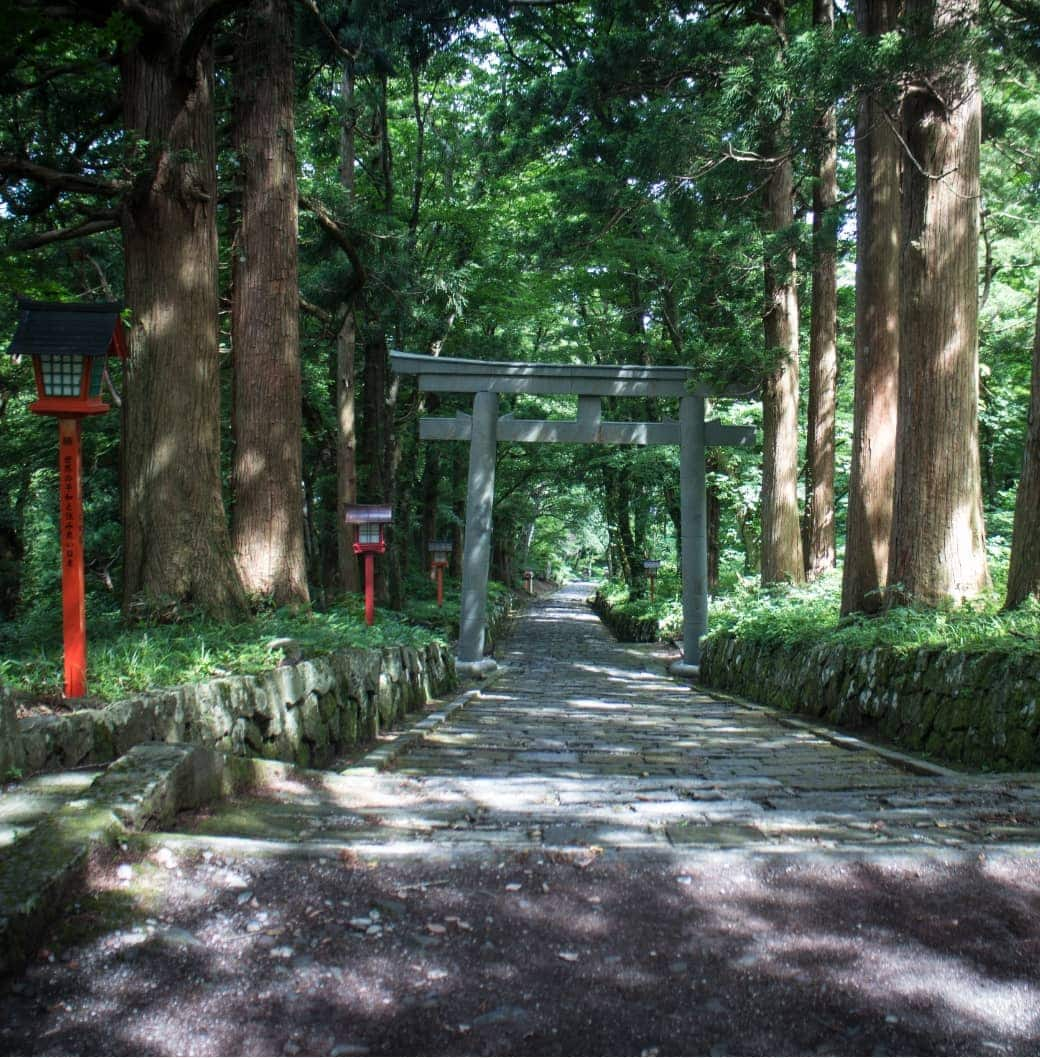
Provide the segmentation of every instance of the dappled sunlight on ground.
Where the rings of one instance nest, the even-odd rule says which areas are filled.
[[[1035,1053],[1040,1046],[1040,791],[1028,779],[909,772],[860,743],[785,725],[766,712],[713,699],[661,675],[659,651],[618,647],[582,607],[577,592],[532,603],[506,647],[507,667],[496,682],[409,749],[384,773],[360,763],[339,773],[291,773],[252,795],[185,818],[177,833],[151,835],[93,865],[87,890],[7,999],[0,1046],[16,1053],[536,1054]]]

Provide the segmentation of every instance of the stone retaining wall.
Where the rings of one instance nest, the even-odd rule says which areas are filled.
[[[233,676],[199,684],[146,693],[97,709],[25,719],[20,722],[25,765],[29,771],[110,762],[138,743],[152,741],[190,743],[237,755],[290,761],[304,766],[321,767],[360,741],[371,738],[417,706],[454,688],[456,680],[452,650],[437,643],[421,648],[395,647],[378,650],[347,649],[324,657],[284,665],[256,676]]]
[[[658,622],[652,619],[642,619],[621,613],[611,608],[605,598],[598,591],[589,604],[594,611],[619,642],[656,642],[660,637]]]
[[[20,736],[19,724],[16,715],[15,705],[8,691],[0,686],[0,783],[20,773],[25,765],[24,753]]]
[[[957,764],[1002,770],[1030,770],[1040,768],[1040,661],[1035,654],[971,653],[928,647],[907,653],[882,646],[865,652],[841,646],[800,647],[740,640],[731,635],[715,634],[703,643],[699,682],[705,686],[743,696],[760,703],[818,717],[839,726],[873,732],[901,746]]]

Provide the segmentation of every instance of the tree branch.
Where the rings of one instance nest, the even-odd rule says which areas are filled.
[[[249,0],[213,0],[196,19],[184,40],[178,55],[178,71],[181,78],[190,81],[194,80],[194,71],[199,54],[214,30],[218,22],[246,4]]]
[[[60,191],[64,191],[108,195],[118,195],[129,188],[128,182],[117,180],[108,180],[83,174],[67,173],[34,163],[28,160],[0,154],[0,175],[6,175],[29,180]]]
[[[360,290],[367,281],[367,273],[356,247],[347,234],[331,216],[322,204],[304,196],[300,196],[299,201],[300,208],[312,214],[322,229],[326,231],[345,252],[355,273],[352,294]]]
[[[121,219],[113,212],[111,215],[83,221],[79,224],[69,228],[49,231],[17,239],[7,244],[3,249],[6,254],[36,249],[59,242],[68,241],[119,228]]]
[[[357,59],[357,53],[351,51],[342,45],[333,29],[329,25],[322,15],[316,4],[315,0],[300,0],[301,5],[316,19],[322,32],[333,48],[341,57],[353,60]]]

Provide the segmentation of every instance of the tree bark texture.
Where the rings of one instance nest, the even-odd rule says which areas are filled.
[[[818,140],[813,198],[813,269],[810,338],[804,531],[804,553],[806,574],[811,580],[832,568],[836,562],[834,503],[836,391],[837,383],[837,302],[836,207],[838,195],[837,172],[837,127],[835,106],[829,105],[819,116],[817,130]],[[832,31],[834,22],[834,0],[814,0],[814,25],[826,31]]]
[[[841,614],[879,611],[883,606],[882,590],[887,583],[894,483],[899,361],[900,170],[903,160],[900,142],[885,113],[883,102],[868,91],[859,97],[856,130],[857,204],[857,246],[854,401],[852,451],[841,607]],[[899,0],[858,0],[856,14],[859,32],[874,38],[897,27]]]
[[[355,275],[351,282],[351,288],[341,307],[343,321],[337,336],[336,389],[337,425],[337,566],[340,586],[343,591],[355,593],[361,591],[361,579],[357,557],[353,552],[353,531],[343,520],[344,506],[357,502],[356,372],[356,349],[357,331],[355,305]],[[340,177],[351,204],[355,193],[355,149],[357,116],[355,108],[355,73],[353,60],[347,59],[344,64],[341,91],[344,114],[341,136]]]
[[[162,7],[163,30],[148,30],[121,58],[125,125],[141,146],[140,167],[122,214],[126,294],[133,318],[123,404],[126,471],[123,505],[125,544],[124,604],[185,602],[221,618],[243,612],[246,600],[235,568],[221,494],[215,154],[212,57],[207,45],[184,61],[180,51],[203,5],[199,0],[177,0]]]
[[[772,168],[766,184],[763,221],[765,236],[765,286],[764,331],[766,354],[776,364],[763,381],[763,461],[761,579],[763,584],[782,582],[800,583],[805,580],[797,496],[798,468],[799,337],[795,250],[784,237],[793,224],[793,176],[791,158],[784,152],[785,137],[767,136],[766,155],[782,155]]]
[[[302,429],[297,267],[298,215],[294,119],[293,10],[289,0],[255,0],[245,14],[236,45],[234,92],[234,130],[241,196],[241,220],[235,243],[232,313],[234,433],[232,542],[239,574],[248,594],[271,597],[278,605],[309,602],[304,538],[301,441]]]
[[[978,439],[978,234],[981,103],[976,72],[969,58],[958,55],[940,67],[917,74],[906,88],[903,109],[904,138],[909,156],[903,168],[899,392],[893,525],[888,582],[896,599],[929,607],[971,598],[989,584],[985,552]],[[907,0],[907,27],[926,44],[945,31],[967,27],[978,15],[978,0]]]
[[[336,341],[337,357],[336,374],[337,440],[337,508],[336,512],[337,540],[337,570],[341,589],[346,592],[357,592],[361,590],[361,584],[358,560],[353,551],[354,530],[344,520],[345,505],[357,503],[356,377],[356,315],[352,305],[347,307]]]
[[[1033,348],[1031,390],[1031,397],[1022,472],[1017,494],[1007,592],[1005,606],[1009,609],[1016,607],[1030,597],[1040,598],[1040,299],[1038,299],[1037,322]]]

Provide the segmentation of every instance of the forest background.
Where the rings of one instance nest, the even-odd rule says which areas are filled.
[[[4,0],[0,52],[1,334],[16,326],[15,297],[123,301],[131,340],[127,365],[110,365],[114,413],[88,421],[85,442],[88,585],[93,628],[158,628],[172,623],[244,628],[256,614],[354,613],[359,571],[341,515],[343,502],[389,502],[396,512],[379,591],[392,609],[428,597],[427,542],[451,536],[457,574],[465,503],[466,445],[418,443],[417,418],[467,408],[450,396],[422,395],[389,370],[389,349],[481,359],[691,365],[703,381],[736,388],[714,413],[761,429],[762,450],[709,452],[709,568],[720,619],[783,629],[906,628],[1035,644],[1040,573],[1040,400],[1035,337],[1040,183],[1040,13],[1029,0],[862,0],[854,11],[825,0],[790,2],[324,0],[76,0],[43,4]],[[556,577],[591,568],[613,580],[613,600],[648,614],[642,558],[666,559],[655,615],[677,618],[678,451],[660,449],[499,445],[492,576],[513,585],[526,565]],[[29,415],[30,365],[0,362],[0,619],[5,621],[0,680],[48,680],[15,660],[58,634],[57,476],[52,422]],[[517,396],[501,406],[523,418],[573,417],[573,401]],[[608,400],[607,419],[674,419],[668,400]]]

